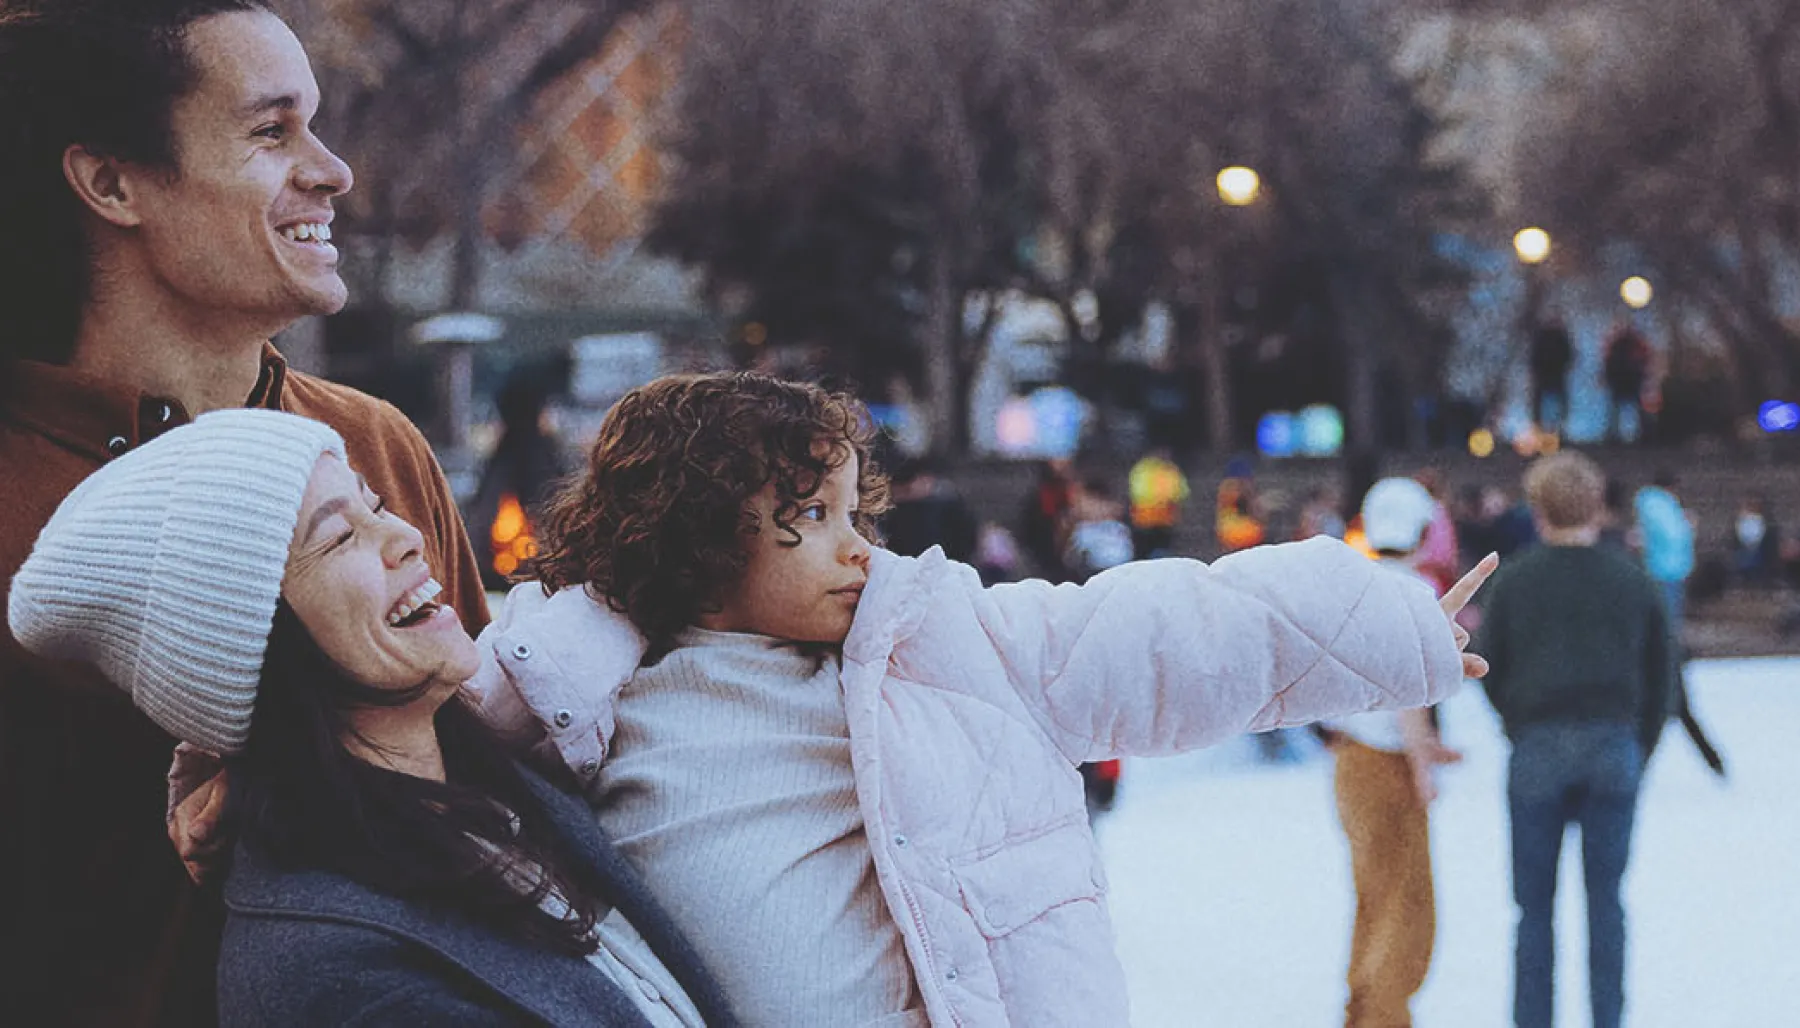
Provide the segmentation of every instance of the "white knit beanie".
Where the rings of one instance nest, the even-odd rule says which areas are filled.
[[[303,497],[318,458],[325,452],[345,455],[340,435],[323,423],[270,409],[233,409],[206,413],[103,466],[68,495],[46,525],[12,584],[8,608],[9,627],[24,648],[45,657],[87,661],[131,694],[136,705],[173,736],[219,754],[237,753],[247,741],[263,658]]]

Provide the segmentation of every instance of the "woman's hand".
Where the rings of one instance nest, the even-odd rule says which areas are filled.
[[[1462,653],[1463,675],[1469,678],[1485,677],[1489,669],[1488,662],[1481,655],[1465,652],[1471,636],[1455,619],[1472,597],[1498,567],[1500,557],[1495,553],[1490,553],[1440,598],[1440,606],[1450,623],[1458,648]]]

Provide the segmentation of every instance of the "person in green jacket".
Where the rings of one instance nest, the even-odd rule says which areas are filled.
[[[1588,915],[1590,1001],[1595,1028],[1617,1028],[1622,1017],[1625,919],[1621,895],[1643,766],[1667,715],[1673,675],[1666,612],[1655,584],[1635,562],[1609,548],[1596,546],[1602,529],[1604,476],[1591,459],[1567,452],[1538,461],[1524,477],[1527,496],[1543,543],[1513,558],[1492,580],[1479,637],[1492,668],[1483,685],[1512,745],[1508,779],[1513,885],[1518,914],[1515,960],[1514,1020],[1518,1028],[1550,1028],[1554,986],[1554,895],[1563,834],[1571,821],[1581,828]]]

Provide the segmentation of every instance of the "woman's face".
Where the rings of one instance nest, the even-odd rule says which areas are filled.
[[[282,588],[284,598],[326,657],[359,683],[377,688],[404,689],[432,681],[452,688],[472,677],[479,667],[479,653],[449,603],[437,603],[441,589],[423,558],[423,541],[418,531],[385,508],[380,499],[342,459],[328,453],[318,460],[304,496]]]

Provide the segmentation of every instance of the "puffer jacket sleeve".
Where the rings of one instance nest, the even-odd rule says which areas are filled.
[[[1451,627],[1428,586],[1381,566],[1334,539],[1319,538],[1299,543],[1254,548],[1207,565],[1194,560],[1166,559],[1129,564],[1104,573],[1079,586],[1024,582],[980,590],[970,569],[956,567],[975,594],[977,620],[1007,667],[1011,683],[1064,754],[1074,760],[1179,752],[1240,734],[1369,710],[1415,707],[1438,702],[1461,683],[1461,661]]]
[[[587,788],[594,783],[613,729],[613,701],[623,683],[629,679],[646,650],[643,637],[627,618],[590,597],[582,586],[571,586],[547,596],[537,582],[524,582],[511,589],[496,620],[485,629],[476,643],[482,659],[480,671],[462,688],[467,702],[521,754],[565,764]]]
[[[540,741],[544,735],[541,725],[515,683],[508,678],[496,652],[499,637],[510,628],[521,606],[533,600],[532,589],[541,592],[533,583],[523,583],[513,587],[498,618],[482,631],[476,643],[482,662],[475,676],[461,687],[464,699],[486,723],[521,752]]]

